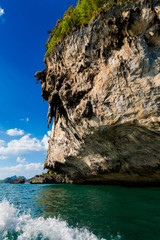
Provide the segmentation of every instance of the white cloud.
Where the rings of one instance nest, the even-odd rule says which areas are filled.
[[[2,147],[6,145],[6,142],[4,140],[0,140],[0,147]]]
[[[8,156],[0,156],[0,160],[4,160],[8,158]]]
[[[41,163],[32,163],[28,164],[19,164],[15,166],[8,167],[4,167],[0,168],[0,179],[5,179],[3,178],[9,177],[14,175],[21,176],[25,176],[26,178],[30,178],[37,174],[41,174],[43,170],[43,167]]]
[[[48,136],[49,137],[50,137],[51,131],[49,131],[47,132]]]
[[[6,134],[12,136],[20,136],[24,135],[24,131],[20,129],[14,128],[16,129],[11,129],[7,130]]]
[[[0,6],[0,16],[4,15],[4,8],[3,10]]]
[[[0,146],[0,157],[3,156],[17,156],[17,157],[22,154],[32,152],[46,152],[46,151],[48,148],[48,137],[46,134],[41,141],[36,138],[31,138],[31,134],[26,134],[28,135],[25,135],[19,139],[13,140],[8,143],[4,146],[5,145]],[[2,139],[1,141],[3,141]]]
[[[20,119],[20,121],[24,121],[29,122],[31,120],[28,118],[29,117]]]
[[[48,148],[48,142],[50,135],[51,131],[48,131],[46,136],[45,134],[41,142],[45,147],[46,151]],[[48,135],[48,136],[47,137],[47,135]]]
[[[41,142],[47,151],[48,147],[48,136],[46,135],[45,134]]]
[[[24,163],[22,164],[26,163],[26,159],[24,158],[17,157],[17,160],[15,160],[19,163]]]

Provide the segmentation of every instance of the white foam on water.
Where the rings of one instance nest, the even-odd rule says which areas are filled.
[[[98,239],[94,234],[90,232],[85,228],[80,229],[76,228],[73,228],[68,225],[67,222],[56,218],[48,218],[46,219],[42,217],[34,218],[28,213],[27,215],[26,213],[20,214],[20,213],[18,209],[14,207],[14,205],[5,200],[3,200],[0,204],[0,239],[6,240],[10,240],[11,238],[7,235],[17,234],[17,239],[20,240],[34,240],[38,239],[45,240],[47,239],[52,240],[98,240]]]

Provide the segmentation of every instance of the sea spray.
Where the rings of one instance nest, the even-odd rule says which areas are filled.
[[[35,240],[42,239],[47,240],[45,239],[54,240],[99,240],[96,236],[90,232],[85,228],[77,229],[79,228],[73,228],[68,226],[67,222],[56,218],[46,218],[46,219],[42,217],[34,218],[28,213],[20,214],[19,209],[15,208],[13,204],[10,204],[7,200],[3,200],[0,204],[0,239],[7,240],[15,239],[22,240],[31,240],[31,239]]]

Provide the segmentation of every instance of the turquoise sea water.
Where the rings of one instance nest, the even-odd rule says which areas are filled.
[[[100,239],[115,240],[160,240],[160,188],[128,188],[112,186],[74,185],[35,185],[25,184],[19,185],[0,184],[0,239],[38,240],[42,239],[65,240],[96,240]]]

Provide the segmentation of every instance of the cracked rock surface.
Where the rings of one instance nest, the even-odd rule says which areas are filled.
[[[155,184],[160,183],[160,2],[156,0],[151,2],[147,1],[115,6],[111,9],[105,12],[85,26],[78,29],[74,29],[59,45],[55,46],[49,57],[46,57],[46,69],[41,72],[36,73],[37,79],[41,81],[43,99],[48,101],[49,106],[48,115],[48,123],[50,124],[54,116],[54,119],[50,138],[47,158],[44,164],[44,168],[53,169],[55,172],[67,174],[73,182],[82,183],[100,183],[104,184],[113,183],[133,183]]]

